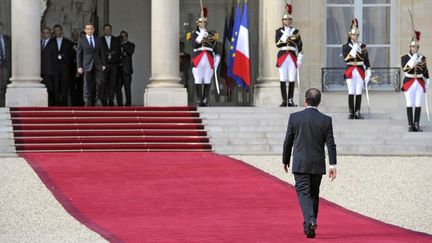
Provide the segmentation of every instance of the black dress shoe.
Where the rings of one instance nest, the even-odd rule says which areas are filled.
[[[296,107],[298,106],[294,103],[292,99],[289,99],[288,102],[288,107]]]
[[[315,229],[317,228],[317,224],[315,222],[311,222],[308,227],[306,231],[305,229],[305,233],[307,237],[308,238],[315,238],[316,236]]]
[[[354,113],[351,113],[348,117],[349,120],[351,120],[355,118],[355,117]]]
[[[360,113],[358,110],[356,113],[355,111],[354,118],[357,119],[364,119],[364,118]]]
[[[423,131],[420,127],[418,122],[415,122],[414,125],[414,131],[417,132],[423,132]]]
[[[408,129],[408,132],[415,132],[416,131],[413,125],[412,127],[411,124]]]
[[[286,107],[287,105],[287,101],[284,101],[278,106],[282,107]]]

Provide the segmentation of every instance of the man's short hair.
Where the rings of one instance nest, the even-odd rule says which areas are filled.
[[[53,29],[60,28],[60,30],[64,30],[63,29],[62,25],[58,24],[57,24],[55,25],[54,25]]]
[[[103,27],[104,30],[107,26],[108,27],[112,30],[112,26],[110,24],[105,24]]]
[[[120,32],[120,37],[122,34],[126,34],[124,35],[128,36],[128,32],[123,30]]]
[[[93,23],[89,22],[85,24],[85,28],[87,26],[92,26],[94,28],[95,27]]]
[[[47,30],[50,32],[51,32],[51,29],[50,28],[45,26],[44,28],[43,26],[41,32],[45,32],[43,31]]]
[[[321,94],[320,90],[319,90],[315,88],[311,88],[307,90],[305,94],[306,103],[310,106],[312,106],[316,107],[320,104],[321,100]]]

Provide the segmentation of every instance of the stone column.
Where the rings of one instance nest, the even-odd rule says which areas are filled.
[[[152,18],[151,23],[151,72],[150,83],[145,90],[144,101],[144,106],[188,106],[187,91],[180,83],[179,64],[179,58],[180,4],[179,0],[151,0],[151,14]]]
[[[10,107],[29,106],[48,106],[48,96],[47,91],[44,85],[40,83],[42,79],[40,73],[41,68],[40,37],[40,27],[39,25],[44,8],[44,1],[30,0],[22,0],[18,1],[11,1],[12,19],[12,71],[11,84],[8,86],[6,96],[6,106]]]
[[[254,105],[261,107],[269,106],[274,107],[278,106],[282,101],[280,89],[279,73],[276,66],[277,54],[278,49],[276,48],[275,41],[275,30],[281,26],[281,19],[284,13],[285,5],[285,1],[277,1],[259,0],[259,45],[259,72],[254,97]],[[293,100],[297,100],[295,96]],[[299,92],[295,92],[296,95]]]

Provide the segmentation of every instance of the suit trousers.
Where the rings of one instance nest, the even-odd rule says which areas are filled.
[[[295,186],[300,206],[303,214],[305,226],[306,227],[312,222],[317,222],[318,211],[319,205],[319,191],[322,178],[322,174],[305,174],[295,173],[294,176],[295,182]]]
[[[5,98],[8,81],[8,71],[6,65],[1,65],[0,63],[0,107],[5,107]]]
[[[70,82],[70,74],[69,67],[65,63],[56,65],[55,72],[54,84],[55,100],[55,105],[60,106],[67,106],[68,104],[68,98]]]
[[[116,64],[108,64],[107,67],[104,72],[104,91],[102,98],[102,102],[105,103],[108,101],[108,103],[112,105],[114,100],[118,75],[118,65]]]
[[[97,68],[93,66],[92,70],[88,71],[89,72],[84,72],[84,83],[83,87],[84,99],[85,106],[93,106],[95,105],[97,100],[101,100],[101,98],[103,90],[103,71],[95,69]]]
[[[119,106],[123,106],[123,95],[122,88],[123,86],[125,91],[126,101],[125,106],[131,106],[131,88],[132,74],[127,74],[123,72],[121,72],[117,83],[116,94],[117,105]]]

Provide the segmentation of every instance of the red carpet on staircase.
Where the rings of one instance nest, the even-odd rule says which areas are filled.
[[[10,108],[16,148],[16,152],[53,152],[118,151],[144,151],[148,152],[161,151],[211,151],[210,143],[196,107],[42,107],[22,107],[20,108]]]
[[[302,218],[294,188],[287,184],[239,161],[209,152],[164,152],[146,153],[140,152],[106,153],[27,153],[21,154],[34,169],[45,184],[67,211],[81,222],[107,239],[113,242],[350,242],[432,242],[432,236],[385,224],[349,211],[326,201],[321,200],[316,240],[307,240],[302,231]]]

